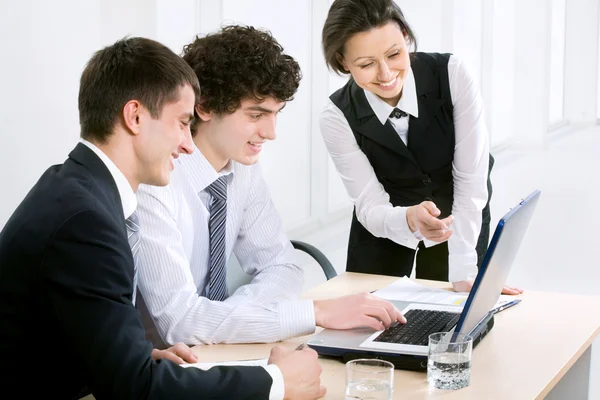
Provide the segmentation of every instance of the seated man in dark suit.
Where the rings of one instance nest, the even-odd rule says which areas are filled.
[[[135,302],[136,257],[140,232],[135,210],[137,205],[135,193],[140,184],[166,185],[169,181],[174,159],[193,150],[190,129],[196,101],[200,90],[196,75],[184,61],[165,46],[145,38],[128,38],[98,51],[87,64],[80,81],[79,108],[82,139],[63,164],[50,167],[26,196],[0,233],[0,384],[5,393],[15,392],[30,398],[76,398],[87,388],[98,399],[256,399],[281,398],[312,399],[322,396],[326,390],[320,386],[320,369],[315,352],[309,349],[289,352],[281,347],[273,349],[268,367],[216,367],[206,371],[194,368],[182,368],[164,357],[176,359],[176,352],[187,360],[194,360],[183,345],[169,351],[154,351],[147,340]]]

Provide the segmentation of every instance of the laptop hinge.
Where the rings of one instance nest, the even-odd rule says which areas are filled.
[[[494,324],[494,313],[490,311],[486,314],[478,324],[473,328],[469,334],[473,339],[473,347],[475,347],[483,337],[485,337],[487,333],[491,330]]]

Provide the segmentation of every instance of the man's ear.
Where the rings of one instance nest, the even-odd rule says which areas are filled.
[[[125,125],[132,134],[136,135],[140,132],[141,128],[141,114],[143,107],[138,100],[131,100],[125,104],[122,111],[124,123]]]
[[[198,116],[200,120],[205,122],[210,120],[212,117],[212,112],[208,111],[200,104],[196,104],[195,107],[195,111]]]

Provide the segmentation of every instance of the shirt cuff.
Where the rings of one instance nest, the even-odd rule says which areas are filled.
[[[416,238],[415,233],[411,232],[406,219],[406,215],[407,207],[401,207],[394,207],[387,217],[385,223],[385,236],[391,240],[401,245],[412,249],[416,249],[421,239]]]
[[[423,235],[421,234],[420,230],[416,230],[413,234],[415,237],[416,238],[420,241],[425,239]]]
[[[269,374],[271,377],[273,382],[270,391],[269,400],[283,400],[285,393],[284,381],[283,376],[279,368],[274,364],[269,364],[263,367]]]
[[[423,242],[424,246],[427,248],[443,243],[447,241],[449,240],[447,240],[439,242],[430,240],[428,239],[424,239]]]
[[[477,275],[478,270],[477,267],[477,253],[474,251],[469,253],[456,255],[451,253],[449,255],[449,282],[456,282],[466,280],[473,280]]]
[[[278,303],[282,340],[288,338],[306,335],[314,333],[316,324],[313,301],[308,299],[297,299],[293,300],[283,300]]]

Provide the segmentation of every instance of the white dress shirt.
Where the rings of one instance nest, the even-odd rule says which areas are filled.
[[[279,216],[272,201],[259,164],[248,166],[233,162],[218,174],[196,146],[191,155],[185,155],[176,160],[170,183],[167,187],[140,185],[138,192],[138,212],[142,233],[139,255],[139,288],[159,333],[166,343],[183,342],[189,344],[273,342],[296,336],[313,333],[316,328],[313,301],[299,298],[303,285],[303,271],[295,261],[295,250],[286,236]],[[212,301],[204,297],[209,280],[209,215],[210,196],[205,189],[221,175],[227,175],[226,257],[235,254],[243,270],[254,277],[250,283],[239,288],[224,301]]]
[[[482,223],[482,211],[487,202],[487,179],[489,164],[489,139],[484,116],[482,100],[478,89],[468,71],[458,58],[453,55],[449,57],[448,70],[450,91],[454,108],[453,113],[455,132],[455,144],[453,166],[454,195],[452,213],[454,217],[453,232],[448,241],[449,251],[449,282],[474,279],[477,273],[477,259],[476,246]],[[406,207],[393,207],[388,194],[380,183],[366,155],[362,152],[346,119],[341,110],[330,99],[323,109],[320,119],[321,132],[330,155],[355,207],[358,221],[375,237],[384,237],[409,248],[416,249],[421,238],[410,231],[406,218]],[[369,91],[364,90],[367,100],[382,125],[389,119],[401,139],[407,145],[409,124],[409,116],[398,119],[388,118],[394,108]],[[418,119],[418,106],[415,80],[411,69],[407,75],[401,97],[396,107]],[[438,244],[425,239],[424,244],[430,246]]]
[[[137,199],[135,193],[126,177],[108,156],[100,149],[92,143],[84,139],[79,141],[92,150],[103,162],[109,171],[115,182],[119,193],[123,209],[125,219],[129,218],[137,208]],[[137,286],[138,274],[134,272],[133,291],[132,301],[135,306],[135,297]]]
[[[124,174],[118,168],[106,154],[91,142],[81,139],[80,141],[94,152],[103,162],[111,174],[116,184],[121,200],[125,218],[128,218],[136,210],[137,204],[137,200],[136,195]],[[282,373],[276,365],[269,365],[264,368],[269,374],[273,381],[270,393],[270,400],[281,400],[284,396],[284,385]],[[136,290],[136,286],[134,281],[134,290]]]
[[[84,139],[80,139],[80,142],[85,145],[95,153],[103,162],[109,171],[114,180],[118,190],[123,208],[123,212],[125,219],[129,218],[135,210],[137,206],[137,198],[129,182],[125,176],[114,163],[105,153],[92,143]]]

